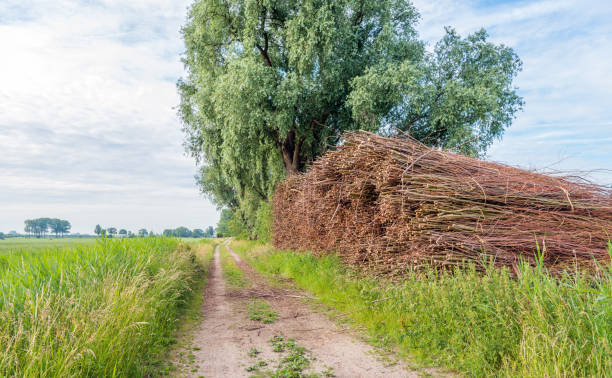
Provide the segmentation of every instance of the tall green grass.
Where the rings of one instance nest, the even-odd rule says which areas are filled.
[[[349,320],[364,327],[376,343],[394,347],[427,365],[446,366],[471,376],[612,376],[612,270],[595,278],[578,273],[558,278],[550,277],[542,267],[522,266],[520,277],[514,278],[507,272],[491,268],[485,275],[472,269],[458,270],[452,273],[422,272],[406,272],[402,282],[392,282],[351,273],[335,256],[317,258],[311,254],[280,251],[246,242],[238,242],[233,245],[258,271],[271,275],[290,278],[300,287],[314,294],[321,302],[342,313]]]
[[[173,342],[173,332],[180,307],[189,296],[191,283],[198,278],[200,269],[194,255],[185,247],[180,247],[177,240],[168,238],[140,238],[124,240],[101,240],[93,246],[35,251],[24,251],[0,255],[0,376],[125,376],[149,376],[156,372],[169,344]]]

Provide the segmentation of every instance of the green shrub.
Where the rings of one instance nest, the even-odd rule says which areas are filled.
[[[260,241],[265,243],[270,241],[271,237],[273,217],[272,208],[271,204],[268,202],[262,201],[257,211],[256,216],[256,220],[254,232],[255,238]]]

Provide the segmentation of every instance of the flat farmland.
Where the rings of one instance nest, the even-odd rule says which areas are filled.
[[[95,244],[98,239],[96,238],[27,238],[20,237],[16,238],[8,238],[0,241],[0,253],[15,251],[30,250],[28,251],[41,250],[49,248],[60,248],[82,246],[91,246]]]

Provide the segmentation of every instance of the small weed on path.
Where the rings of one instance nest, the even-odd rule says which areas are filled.
[[[272,323],[276,321],[278,317],[277,313],[273,311],[268,303],[261,299],[253,298],[251,302],[248,307],[248,311],[249,319],[256,321],[260,321],[266,324]]]
[[[326,370],[319,374],[315,373],[307,373],[305,372],[311,365],[313,358],[310,352],[305,347],[298,345],[294,339],[285,339],[284,336],[280,335],[270,339],[273,351],[280,354],[280,359],[275,370],[269,370],[261,371],[260,369],[268,365],[267,362],[260,360],[245,369],[249,372],[253,372],[252,377],[292,378],[322,377],[334,377],[333,368],[326,367]],[[259,352],[255,348],[248,352],[250,357],[256,357]]]
[[[266,362],[262,360],[259,361],[253,365],[250,366],[246,368],[246,371],[251,372],[259,370],[259,368],[266,366],[267,366],[267,362]]]
[[[259,354],[261,353],[258,349],[254,348],[251,348],[248,353],[249,357],[255,357]]]

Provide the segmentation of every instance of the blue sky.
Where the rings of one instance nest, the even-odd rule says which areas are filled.
[[[524,109],[506,132],[502,140],[495,143],[488,152],[488,159],[532,169],[560,171],[589,171],[589,178],[605,185],[612,184],[612,72],[612,1],[490,1],[436,1],[416,0],[415,4],[421,13],[420,35],[432,44],[443,36],[442,24],[453,26],[463,35],[485,27],[493,41],[513,47],[523,61],[523,70],[515,81],[526,103]]]
[[[183,154],[181,129],[174,108],[178,103],[174,82],[182,75],[180,30],[190,1],[134,0],[77,1],[73,0],[1,0],[0,5],[0,45],[3,50],[0,69],[0,231],[23,230],[23,219],[44,216],[60,217],[72,221],[74,232],[91,232],[96,223],[135,230],[142,227],[155,230],[182,225],[202,228],[216,223],[219,215],[213,205],[200,195],[193,179],[196,169],[193,161]],[[493,41],[514,47],[525,65],[516,82],[527,104],[503,139],[493,145],[487,158],[532,169],[577,170],[597,170],[590,177],[604,184],[612,183],[612,130],[612,6],[611,1],[416,1],[415,5],[421,11],[420,36],[432,45],[443,35],[443,26],[454,26],[463,36],[485,26]]]

